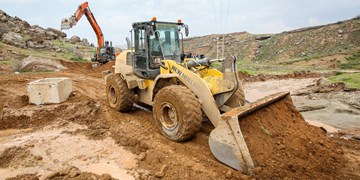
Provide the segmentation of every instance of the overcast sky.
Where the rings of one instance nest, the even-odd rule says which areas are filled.
[[[190,28],[190,36],[199,36],[209,34],[246,31],[256,34],[263,33],[275,33],[298,28],[316,25],[331,23],[352,18],[360,14],[360,0],[254,0],[250,1],[240,0],[89,0],[89,5],[102,30],[106,40],[112,40],[114,44],[121,45],[125,44],[125,37],[130,35],[129,31],[133,22],[142,21],[148,21],[155,15],[159,21],[176,21],[181,18]],[[0,0],[0,8],[12,16],[17,16],[33,25],[37,24],[45,28],[49,27],[60,29],[60,25],[61,19],[72,15],[83,0]],[[96,36],[87,20],[84,16],[75,27],[69,30],[65,31],[69,37],[76,35],[90,40],[90,42],[96,43]]]

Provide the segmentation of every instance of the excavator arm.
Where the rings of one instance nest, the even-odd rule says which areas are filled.
[[[104,37],[102,31],[95,18],[88,5],[88,2],[85,2],[80,5],[74,14],[74,15],[69,18],[66,18],[62,20],[61,26],[61,30],[65,29],[69,29],[76,25],[76,24],[81,18],[84,15],[84,13],[94,31],[97,37],[98,45],[97,50],[97,54],[99,54],[100,50],[100,48],[104,46]]]

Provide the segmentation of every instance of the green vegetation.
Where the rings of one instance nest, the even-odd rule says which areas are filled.
[[[340,67],[342,69],[360,69],[360,51],[359,51],[355,53],[351,56],[345,59],[349,62],[341,64]]]
[[[8,45],[4,43],[0,42],[0,48],[5,49],[6,49],[11,52],[16,52],[17,56],[12,56],[12,58],[5,61],[1,61],[0,63],[3,64],[8,65],[13,63],[13,61],[18,60],[24,58],[28,56],[34,56],[43,58],[58,59],[62,59],[71,60],[79,62],[88,62],[86,61],[88,60],[84,59],[84,54],[87,53],[95,53],[96,49],[93,47],[84,46],[71,44],[72,43],[70,43],[57,40],[51,42],[56,46],[60,47],[62,51],[58,52],[52,51],[50,51],[46,49],[26,49],[20,48],[13,46]]]
[[[360,73],[352,73],[350,74],[346,73],[338,73],[334,76],[328,77],[329,80],[333,82],[343,82],[349,87],[356,88],[360,88]]]

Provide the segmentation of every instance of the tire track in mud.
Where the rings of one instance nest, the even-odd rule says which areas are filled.
[[[107,106],[104,109],[106,119],[110,125],[111,136],[120,146],[124,146],[134,153],[139,155],[139,167],[148,170],[144,172],[140,172],[139,176],[144,176],[150,178],[155,176],[164,175],[163,177],[172,179],[195,178],[203,178],[212,179],[225,178],[225,174],[223,172],[229,171],[235,175],[236,171],[231,169],[217,161],[212,155],[208,146],[208,139],[209,133],[213,127],[208,123],[204,123],[204,128],[192,139],[188,141],[180,143],[169,140],[163,136],[161,134],[156,127],[151,113],[136,109],[132,112],[128,113],[121,113],[113,110]],[[165,172],[160,171],[165,167]],[[237,176],[241,176],[239,172]]]

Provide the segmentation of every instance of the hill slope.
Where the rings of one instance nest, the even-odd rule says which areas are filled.
[[[341,67],[352,68],[360,68],[358,63],[359,58],[357,54],[360,50],[360,18],[358,17],[353,19],[326,25],[304,28],[276,34],[252,34],[245,32],[226,34],[224,39],[225,51],[225,56],[232,54],[236,55],[241,60],[263,63],[290,65],[290,64],[297,65],[313,66],[327,68],[337,68]],[[184,39],[184,45],[187,52],[191,51],[196,54],[203,54],[213,58],[217,58],[217,41],[218,35],[215,34],[206,36]],[[223,42],[220,36],[219,45]],[[221,49],[218,56],[221,56]],[[347,66],[349,63],[354,65]]]

